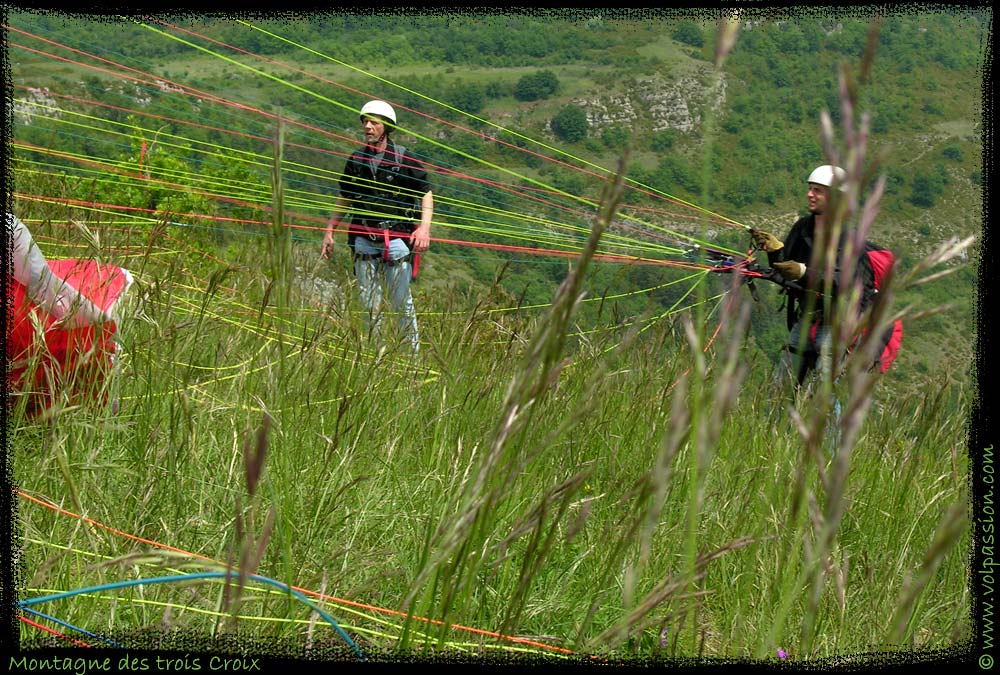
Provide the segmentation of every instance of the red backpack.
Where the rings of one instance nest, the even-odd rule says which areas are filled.
[[[862,305],[862,310],[870,305],[879,291],[885,277],[895,262],[895,256],[891,251],[867,240],[862,253],[862,264],[866,264],[872,272],[869,289],[869,279],[865,278],[866,287],[865,291],[866,297]],[[876,365],[882,373],[887,371],[897,356],[901,346],[903,328],[901,320],[897,319],[890,324],[882,335],[880,355]]]
[[[895,262],[895,255],[890,251],[870,241],[866,241],[861,255],[857,272],[862,277],[864,286],[863,296],[860,308],[862,312],[871,305],[880,289],[884,278]],[[879,356],[873,367],[878,367],[880,373],[885,373],[896,358],[900,349],[903,331],[902,321],[896,318],[882,334]],[[815,341],[820,322],[816,321],[810,328],[810,338]],[[860,335],[854,346],[861,340]]]

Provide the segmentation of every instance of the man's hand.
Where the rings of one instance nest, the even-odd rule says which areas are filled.
[[[776,237],[771,233],[761,230],[751,229],[750,234],[755,244],[761,249],[768,253],[773,253],[783,248],[784,244]]]
[[[430,224],[421,224],[409,236],[409,242],[411,250],[418,253],[423,252],[428,250],[430,243]]]
[[[116,321],[116,317],[99,307],[82,295],[77,295],[75,301],[60,295],[55,300],[50,310],[50,314],[57,318],[50,326],[50,328],[57,329],[80,328],[91,325],[98,326],[107,322]]]
[[[332,230],[327,230],[324,236],[321,251],[321,256],[325,259],[329,260],[333,254],[334,246],[334,238]]]
[[[796,261],[781,261],[773,264],[773,268],[785,279],[791,281],[796,281],[802,278],[805,274],[807,269],[806,265]]]

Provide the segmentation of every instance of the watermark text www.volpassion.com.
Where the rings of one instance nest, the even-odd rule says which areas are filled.
[[[188,672],[205,670],[211,672],[240,672],[261,671],[260,665],[257,658],[248,658],[213,656],[209,657],[185,655],[181,658],[157,657],[131,657],[127,655],[123,657],[104,657],[92,658],[51,656],[42,658],[25,656],[10,657],[9,672],[43,673],[48,672],[68,673],[74,675],[88,675],[105,672],[113,673],[128,672]]]
[[[993,459],[993,446],[991,445],[983,450],[982,480],[984,484],[983,503],[978,518],[981,537],[980,550],[981,562],[977,571],[978,585],[982,593],[982,652],[977,660],[981,669],[992,669],[995,661],[990,653],[993,649],[993,609],[994,589],[996,584],[994,552],[995,535],[999,534],[994,524],[993,485],[997,481]]]

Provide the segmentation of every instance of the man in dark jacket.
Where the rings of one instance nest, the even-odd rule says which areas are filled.
[[[429,249],[434,202],[427,173],[422,164],[408,151],[389,137],[397,121],[394,109],[385,101],[375,100],[367,103],[359,112],[366,143],[347,160],[340,184],[340,195],[328,223],[322,246],[322,257],[330,259],[334,246],[334,231],[349,211],[351,215],[348,233],[361,300],[366,310],[366,328],[371,333],[379,333],[381,325],[382,285],[383,281],[393,312],[398,316],[400,332],[409,342],[414,354],[420,349],[417,322],[410,289],[413,256]]]
[[[807,267],[811,262],[818,233],[828,225],[827,219],[831,190],[842,183],[845,174],[842,168],[831,165],[823,165],[815,169],[807,179],[808,188],[807,195],[809,214],[796,221],[783,242],[770,233],[762,230],[750,230],[754,242],[767,253],[770,265],[789,283],[787,320],[789,335],[782,358],[782,372],[800,385],[815,368],[830,369],[830,341],[829,326],[822,319],[823,301],[815,297],[810,301],[804,289],[823,290],[822,270],[812,275]],[[807,314],[805,310],[811,304],[813,309]],[[838,246],[838,272],[840,253]]]

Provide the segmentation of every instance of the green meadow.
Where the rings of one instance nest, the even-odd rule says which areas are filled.
[[[282,125],[256,132],[273,140],[271,157],[213,146],[228,164],[156,131],[135,114],[121,133],[120,171],[75,175],[37,149],[78,123],[94,148],[99,127],[54,116],[20,132],[13,204],[48,258],[90,258],[128,268],[135,278],[117,321],[120,352],[96,403],[74,399],[65,383],[52,386],[49,410],[32,416],[22,391],[8,396],[7,445],[13,491],[19,616],[91,645],[184,650],[194,635],[213,649],[240,641],[250,653],[273,644],[297,657],[614,664],[699,658],[732,661],[844,663],[954,651],[971,641],[968,423],[975,396],[966,364],[949,369],[948,335],[968,351],[969,282],[978,184],[966,175],[973,156],[952,147],[956,188],[942,195],[965,208],[958,232],[941,233],[937,216],[859,324],[845,299],[832,322],[841,347],[863,334],[837,372],[796,393],[778,377],[776,352],[785,336],[773,288],[756,302],[736,275],[683,276],[685,293],[653,295],[665,279],[636,264],[623,271],[600,256],[607,238],[623,237],[624,178],[635,155],[590,138],[590,151],[621,163],[601,180],[596,206],[565,239],[573,252],[543,273],[435,240],[413,288],[422,345],[411,355],[392,334],[367,335],[343,236],[331,261],[320,259],[319,236],[330,195],[302,184],[311,167],[290,161]],[[886,192],[877,177],[884,155],[868,150],[853,70],[843,69],[839,115],[811,142],[871,171],[851,172],[836,226],[872,228]],[[717,199],[712,168],[733,141],[725,113],[705,114],[697,142],[684,146],[694,170],[677,171]],[[483,214],[472,189],[441,209],[454,208],[434,236],[509,241],[465,213]],[[876,335],[897,315],[906,325],[901,358],[884,377],[867,371]],[[670,60],[693,51],[649,28],[639,56]],[[567,95],[586,92],[604,73],[577,65],[559,70]],[[22,650],[68,644],[23,619],[19,626]],[[541,124],[549,114],[503,95],[494,108]],[[560,174],[527,161],[513,176],[557,182]],[[227,73],[218,63],[189,61],[205,80]],[[437,77],[441,69],[415,60],[398,71]],[[900,202],[897,189],[893,225],[918,209]],[[972,132],[962,120],[940,130],[964,138]],[[207,197],[215,179],[234,206]],[[456,135],[429,149],[443,153],[450,143],[480,143]],[[510,62],[504,75],[511,86],[525,65]],[[510,213],[526,204],[488,194]],[[743,136],[766,137],[767,129],[740,124]],[[547,245],[548,225],[524,231]],[[293,210],[307,226],[279,227]],[[786,223],[788,214],[762,213],[760,221]],[[462,72],[470,81],[487,75],[489,66]],[[596,18],[579,32],[605,30]]]
[[[793,658],[820,658],[876,650],[945,649],[969,637],[966,421],[971,392],[945,377],[915,395],[900,396],[855,372],[848,380],[840,443],[832,443],[821,395],[797,400],[775,383],[772,363],[746,344],[749,296],[738,288],[720,315],[699,310],[648,329],[610,324],[584,333],[574,323],[577,273],[587,273],[583,258],[548,307],[512,312],[500,292],[473,296],[415,286],[424,348],[417,358],[387,346],[379,351],[363,333],[345,258],[318,264],[315,245],[291,245],[291,259],[336,290],[321,300],[293,277],[276,284],[268,275],[279,245],[249,237],[230,261],[166,227],[124,235],[90,220],[90,241],[132,253],[118,258],[138,277],[121,320],[121,372],[107,382],[117,410],[57,402],[46,418],[24,419],[15,396],[8,437],[18,492],[85,518],[72,517],[20,496],[22,598],[130,579],[226,569],[227,564],[306,591],[341,624],[363,653],[519,654],[521,649],[557,658],[773,657],[781,648]],[[127,629],[335,642],[336,634],[289,593],[235,577],[82,593],[39,609],[97,633]],[[74,229],[53,227],[50,236],[70,255]]]

